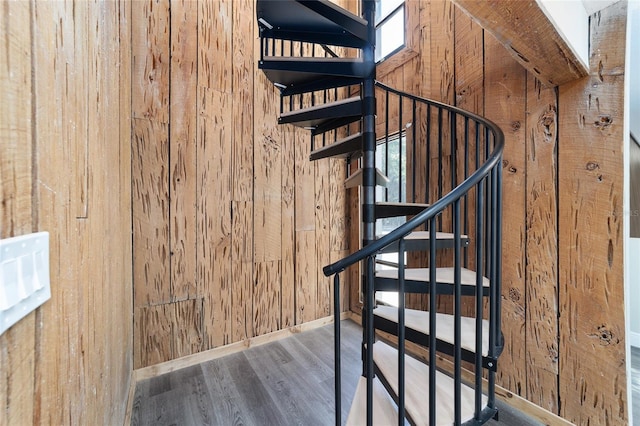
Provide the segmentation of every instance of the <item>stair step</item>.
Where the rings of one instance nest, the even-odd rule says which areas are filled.
[[[361,168],[355,172],[348,178],[345,180],[344,187],[347,188],[351,188],[361,186],[363,180],[362,175],[363,173]],[[386,187],[390,180],[382,173],[383,172],[376,167],[376,185],[379,186]]]
[[[373,379],[373,426],[384,426],[393,425],[398,423],[398,413],[397,406],[380,381],[376,378]],[[360,377],[357,386],[346,424],[348,426],[360,426],[366,424],[366,393],[367,381],[365,377]]]
[[[256,11],[262,37],[273,38],[358,48],[368,45],[367,21],[327,0],[258,0],[256,4]]]
[[[407,339],[424,346],[428,346],[429,326],[429,312],[425,311],[409,309],[405,309],[405,326],[407,333]],[[444,342],[453,346],[454,342],[454,322],[455,316],[450,314],[436,313],[436,337],[439,341]],[[461,347],[471,354],[475,353],[476,323],[475,317],[461,317]],[[374,315],[378,318],[384,319],[394,324],[398,324],[398,308],[389,306],[379,306],[374,309]],[[482,354],[484,357],[488,356],[489,340],[489,324],[488,320],[482,320]],[[409,337],[410,330],[414,331],[414,335],[420,334],[422,338],[417,341]]]
[[[429,293],[430,268],[405,268],[405,291],[408,293]],[[375,286],[376,291],[397,291],[398,283],[398,269],[391,269],[376,271]],[[436,270],[436,281],[438,294],[453,294],[454,290],[454,267],[438,267]],[[465,268],[461,268],[461,291],[463,295],[474,295],[476,284],[476,272]],[[489,293],[490,280],[482,276],[483,295],[488,297]]]
[[[405,356],[405,409],[408,417],[417,425],[428,425],[429,419],[429,366],[409,356]],[[436,425],[451,425],[455,422],[454,387],[454,380],[446,374],[436,371]],[[398,391],[398,350],[383,342],[379,341],[374,344],[374,361],[378,370],[384,381],[386,381],[393,392],[397,395]],[[474,389],[462,383],[461,388],[461,422],[464,423],[474,418]],[[482,395],[482,406],[487,405],[487,397]]]
[[[362,103],[359,96],[355,96],[350,98],[283,113],[278,120],[278,124],[292,124],[297,126],[314,130],[313,134],[316,134],[337,128],[350,123],[360,120],[362,113]]]
[[[430,249],[430,231],[414,231],[405,237],[405,251],[426,251]],[[455,242],[454,233],[436,232],[436,249],[447,248],[451,248],[455,246]],[[399,243],[397,241],[381,250],[380,253],[393,253],[398,252]],[[469,245],[469,238],[465,235],[461,235],[461,246],[464,247]]]
[[[259,64],[259,68],[263,70],[268,79],[279,87],[283,95],[290,95],[312,91],[359,84],[371,71],[370,66],[366,66],[361,58],[307,57],[265,57]]]
[[[378,202],[375,206],[375,215],[376,219],[404,216],[410,216],[417,215],[430,206],[429,204],[419,203],[383,202]]]
[[[362,133],[356,133],[354,134],[311,152],[310,157],[310,161],[313,161],[325,158],[333,157],[352,158],[361,155],[362,141]]]

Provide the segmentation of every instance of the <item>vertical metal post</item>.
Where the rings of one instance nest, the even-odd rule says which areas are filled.
[[[335,405],[336,413],[335,422],[336,426],[341,426],[342,422],[341,413],[342,415],[341,402],[341,354],[340,347],[341,343],[340,326],[340,282],[339,275],[337,272],[334,277],[334,369],[335,367],[334,378]]]
[[[362,0],[363,17],[368,23],[368,38],[369,42],[363,50],[363,62],[371,72],[363,81],[362,94],[363,119],[362,174],[363,178],[362,191],[362,200],[363,248],[375,239],[375,217],[374,213],[375,199],[375,150],[376,146],[375,125],[375,110],[376,106],[375,93],[375,0]],[[367,382],[367,425],[373,425],[373,354],[374,332],[373,328],[374,286],[374,276],[375,272],[373,258],[369,258],[367,262],[364,279],[364,288],[366,292],[365,304],[366,322],[366,355],[365,359]]]

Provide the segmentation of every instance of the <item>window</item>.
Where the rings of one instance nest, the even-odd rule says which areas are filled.
[[[376,200],[380,201],[399,202],[406,201],[406,181],[407,177],[406,168],[406,135],[402,133],[391,136],[387,139],[378,140],[378,146],[376,150],[376,167],[390,179],[386,187],[376,186]],[[382,218],[376,221],[376,233],[378,237],[385,235],[407,221],[405,217]],[[380,270],[387,269],[395,269],[392,265],[398,263],[398,253],[383,253],[376,256],[376,269]],[[398,306],[398,292],[385,292],[377,291],[376,300],[385,304],[393,306]],[[405,254],[404,260],[406,265],[407,258]]]
[[[401,49],[405,46],[405,4],[404,0],[376,0],[376,54],[375,61],[380,62]]]

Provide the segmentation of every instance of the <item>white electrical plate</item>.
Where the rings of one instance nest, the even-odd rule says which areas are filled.
[[[21,236],[0,240],[0,334],[41,305],[51,297],[49,270],[49,232],[40,232]]]

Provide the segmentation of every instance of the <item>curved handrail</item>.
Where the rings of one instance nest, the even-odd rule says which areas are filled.
[[[402,92],[376,81],[376,86],[406,98],[451,111],[484,124],[494,135],[494,150],[488,157],[484,164],[451,191],[410,220],[400,226],[383,237],[378,239],[359,250],[323,268],[323,272],[327,277],[343,271],[350,266],[373,255],[384,248],[406,236],[415,229],[442,212],[445,208],[461,198],[483,179],[488,176],[489,172],[500,162],[504,146],[504,135],[501,129],[494,123],[478,115],[453,106]]]

